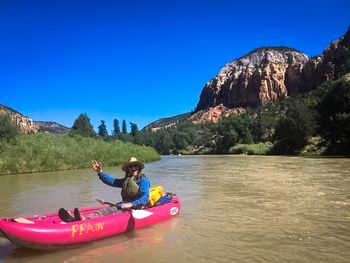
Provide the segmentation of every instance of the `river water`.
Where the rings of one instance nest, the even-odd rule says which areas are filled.
[[[0,262],[164,262],[350,262],[350,159],[338,158],[262,157],[252,156],[164,156],[160,161],[146,164],[144,172],[151,180],[152,185],[163,185],[166,191],[175,192],[182,201],[182,209],[180,215],[171,220],[129,233],[81,246],[77,248],[54,251],[39,251],[17,247],[4,239],[0,239]],[[103,184],[91,169],[80,170],[6,176],[0,176],[0,216],[27,215],[54,211],[61,207],[72,208],[78,204],[82,206],[96,205],[95,198],[119,201],[119,190]],[[106,167],[105,171],[117,177],[124,176],[119,167]]]

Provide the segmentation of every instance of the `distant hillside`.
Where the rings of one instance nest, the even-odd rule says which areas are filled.
[[[62,125],[55,122],[49,121],[50,122],[42,121],[35,121],[35,123],[39,125],[39,130],[40,132],[57,133],[66,133],[70,131],[70,128],[67,127]]]
[[[35,133],[39,132],[56,133],[64,133],[69,132],[69,128],[59,124],[58,123],[49,121],[50,122],[40,121],[34,121],[28,117],[17,111],[11,108],[4,105],[0,104],[0,114],[8,114],[12,119],[18,126],[21,132],[26,133]]]
[[[186,113],[182,114],[170,117],[160,119],[149,124],[145,126],[142,130],[147,130],[156,131],[162,128],[168,128],[176,125],[179,121],[188,119],[190,117],[191,113]]]

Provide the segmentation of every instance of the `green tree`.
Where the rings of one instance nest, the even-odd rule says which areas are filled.
[[[163,154],[169,154],[174,147],[174,145],[172,133],[172,129],[168,129],[164,131],[162,130],[156,132],[155,140],[155,144],[154,148],[156,149],[158,153]]]
[[[196,125],[190,121],[181,121],[183,122],[179,122],[177,126],[178,131],[182,132],[186,134],[187,134],[187,141],[190,143],[197,141],[199,138],[199,125]]]
[[[119,121],[116,119],[114,119],[113,122],[113,129],[114,127],[113,131],[113,135],[116,137],[120,134],[120,130]]]
[[[15,121],[13,121],[9,114],[4,113],[0,113],[0,140],[10,141],[16,137],[19,133],[19,129]]]
[[[125,134],[127,133],[127,127],[126,122],[127,121],[123,120],[122,125],[122,133]]]
[[[279,120],[285,115],[285,111],[287,110],[285,105],[285,101],[279,101],[274,103],[270,103],[267,105],[259,107],[256,111],[251,113],[253,121],[252,126],[252,132],[253,140],[257,142],[261,142],[272,141],[273,139],[275,128]]]
[[[148,131],[142,130],[138,132],[134,138],[134,143],[136,144],[149,146],[154,148],[155,144],[155,139],[156,133],[151,131]]]
[[[134,137],[135,137],[139,130],[138,131],[138,127],[137,124],[130,122],[130,134]]]
[[[277,124],[275,134],[275,140],[276,142],[272,150],[272,154],[296,154],[307,144],[309,136],[313,134],[315,126],[314,121],[314,115],[312,111],[306,104],[304,101],[299,99],[290,101],[286,114]]]
[[[80,114],[76,120],[75,120],[71,129],[71,132],[74,134],[78,134],[87,137],[96,137],[96,133],[95,132],[88,116],[85,112],[84,114]]]
[[[189,144],[190,140],[190,138],[189,134],[180,131],[176,131],[173,137],[173,141],[175,146],[177,150],[182,150],[186,148]]]
[[[329,154],[350,154],[350,82],[344,79],[342,79],[330,83],[330,88],[323,98],[320,101],[316,108],[319,113],[318,121],[319,131],[322,137],[326,140]]]
[[[108,132],[106,127],[105,122],[104,120],[101,120],[101,124],[98,127],[98,135],[103,138],[107,138],[108,136]]]
[[[250,144],[254,142],[253,141],[251,133],[252,127],[252,122],[251,118],[246,114],[242,114],[244,115],[229,117],[224,119],[218,124],[217,129],[217,147],[216,151],[219,153],[227,153],[231,147],[238,143]]]
[[[200,126],[198,126],[198,135],[197,139],[192,143],[196,146],[199,147],[203,146],[213,152],[213,150],[217,148],[216,143],[217,134],[216,129],[217,125],[214,123],[208,122],[210,123],[206,123]]]
[[[130,134],[126,133],[121,133],[118,137],[118,139],[124,142],[129,142],[134,143],[134,139]]]

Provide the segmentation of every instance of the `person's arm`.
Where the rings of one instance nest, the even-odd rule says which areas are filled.
[[[99,177],[101,181],[108,185],[121,188],[123,183],[124,179],[118,179],[108,175],[108,174],[103,172],[102,169],[102,164],[98,162],[95,160],[93,160],[92,163],[92,167],[95,172],[96,170],[96,172]]]
[[[133,207],[136,207],[140,205],[146,205],[149,201],[149,195],[150,187],[150,183],[148,178],[142,178],[140,181],[140,190],[139,188],[140,193],[140,197],[132,202],[131,203]]]
[[[103,172],[99,172],[101,173],[98,173],[99,179],[104,183],[110,186],[121,188],[123,183],[124,179],[118,179],[111,176],[106,173]]]

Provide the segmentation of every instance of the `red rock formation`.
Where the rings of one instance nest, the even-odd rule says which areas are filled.
[[[217,122],[221,119],[225,117],[227,117],[231,115],[237,115],[245,112],[245,108],[231,108],[231,109],[226,107],[222,104],[220,104],[220,105],[203,110],[198,111],[189,117],[189,120],[196,124],[200,124],[208,122],[212,122],[216,123]]]

